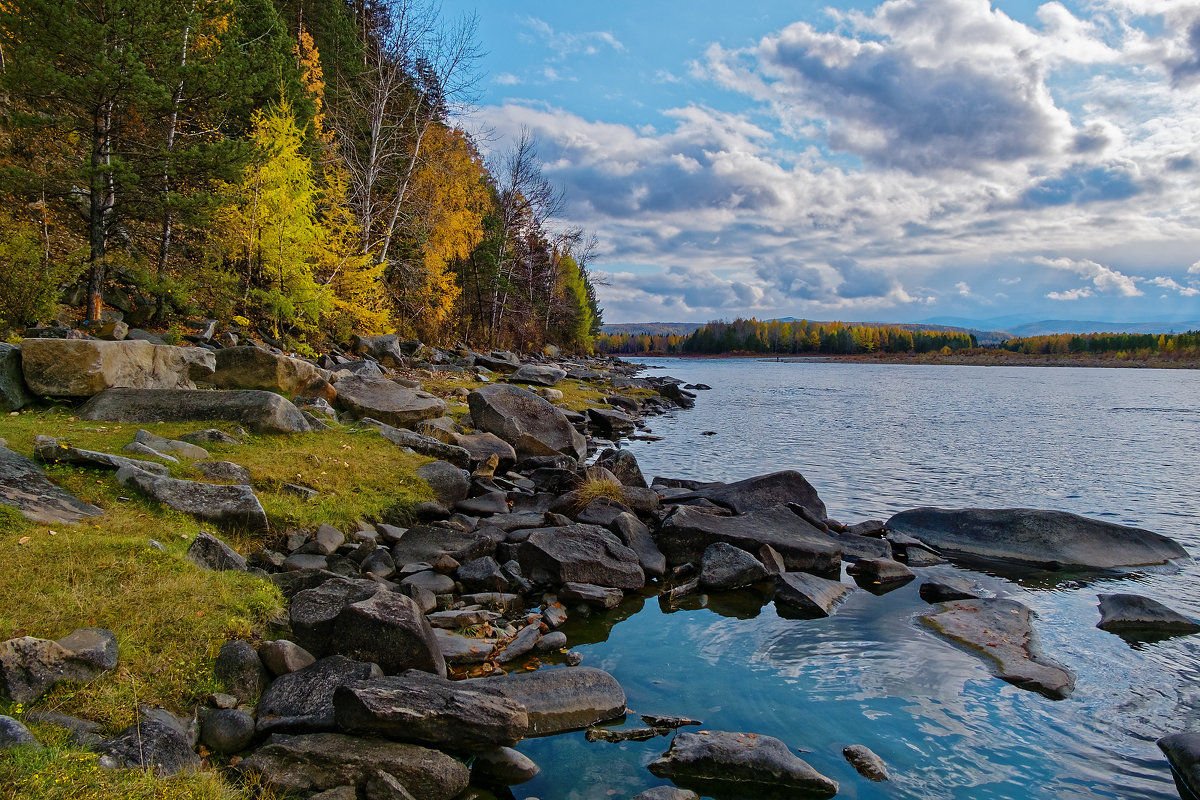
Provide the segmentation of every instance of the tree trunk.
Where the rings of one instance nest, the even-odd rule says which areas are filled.
[[[88,289],[86,322],[99,323],[103,303],[102,296],[107,276],[106,249],[106,229],[113,202],[110,151],[112,127],[112,103],[108,102],[97,110],[93,118],[93,138],[90,162],[92,169],[89,184],[89,218],[90,270]]]

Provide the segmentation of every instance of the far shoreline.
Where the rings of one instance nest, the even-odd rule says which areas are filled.
[[[966,354],[916,353],[830,354],[771,354],[743,352],[713,354],[646,352],[629,354],[609,353],[605,355],[634,360],[641,358],[676,358],[686,360],[751,360],[763,362],[794,363],[840,363],[1009,367],[1068,367],[1134,369],[1164,369],[1189,370],[1200,369],[1200,360],[1173,359],[1154,357],[1117,358],[1090,354],[1026,354],[990,350],[983,353]]]

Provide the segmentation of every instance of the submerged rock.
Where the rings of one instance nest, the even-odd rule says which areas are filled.
[[[850,764],[864,777],[873,782],[883,782],[889,780],[889,775],[885,764],[880,757],[864,745],[852,745],[843,749],[843,755]]]
[[[837,794],[838,784],[817,771],[797,756],[779,739],[759,734],[716,731],[706,731],[697,733],[679,732],[667,752],[647,766],[651,773],[707,795],[751,796],[761,798],[805,796],[827,798]]]
[[[886,523],[890,531],[910,536],[939,551],[975,557],[1011,561],[1049,568],[1090,568],[1101,569],[1159,564],[1187,556],[1187,552],[1174,540],[1150,531],[1087,518],[1065,512],[1030,509],[944,509],[924,507],[898,513]]]
[[[953,601],[941,604],[921,617],[922,622],[943,636],[976,652],[990,663],[996,676],[1021,688],[1037,692],[1052,699],[1060,700],[1068,697],[1074,688],[1075,676],[1063,666],[1043,656],[1038,650],[1030,609],[1014,600],[995,598]]]

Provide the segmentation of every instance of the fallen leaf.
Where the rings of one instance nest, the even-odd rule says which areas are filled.
[[[18,542],[19,545],[23,545],[27,544],[31,541],[31,537],[26,536],[19,539]]]

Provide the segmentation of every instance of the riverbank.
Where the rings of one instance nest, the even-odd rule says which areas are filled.
[[[940,353],[899,353],[780,355],[744,352],[715,354],[673,353],[655,353],[621,354],[620,357],[634,360],[644,358],[674,358],[692,360],[748,359],[789,363],[837,362],[875,364],[901,364],[1002,367],[1006,366],[1159,369],[1200,369],[1200,359],[1168,354],[1157,356],[1132,356],[1120,357],[1116,354],[1025,354],[1001,350],[983,349],[944,354]]]

